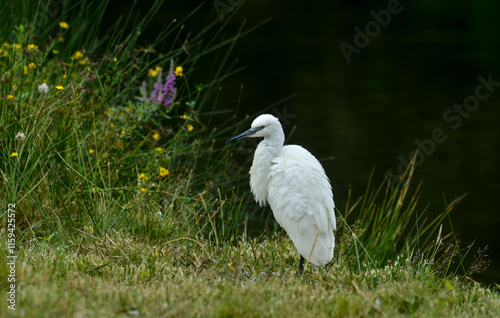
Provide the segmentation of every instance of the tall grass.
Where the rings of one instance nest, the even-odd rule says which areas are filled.
[[[0,95],[0,205],[3,224],[9,203],[16,204],[16,242],[22,280],[33,285],[20,291],[28,316],[42,309],[50,312],[54,302],[62,312],[78,313],[81,309],[69,306],[89,301],[86,297],[67,296],[67,282],[77,276],[78,284],[102,286],[103,299],[112,299],[113,304],[107,312],[101,298],[93,298],[90,314],[106,316],[131,311],[129,297],[140,306],[136,290],[123,291],[119,286],[136,286],[147,290],[151,303],[164,302],[158,295],[181,302],[189,288],[198,288],[202,295],[212,295],[212,286],[231,301],[214,301],[214,310],[222,314],[246,313],[248,298],[239,286],[249,287],[255,300],[262,303],[284,292],[297,303],[277,302],[279,310],[299,312],[314,306],[307,299],[322,299],[316,313],[370,314],[383,312],[374,297],[390,302],[400,294],[407,295],[391,312],[414,313],[431,308],[439,314],[454,306],[458,312],[482,311],[471,305],[479,295],[484,295],[487,308],[496,308],[497,298],[477,287],[469,288],[466,283],[476,271],[485,270],[484,249],[469,269],[463,261],[472,248],[460,249],[455,233],[442,233],[442,224],[449,221],[450,211],[462,198],[454,199],[440,214],[418,203],[419,184],[414,190],[411,185],[414,160],[398,183],[386,178],[376,187],[370,175],[366,192],[358,199],[350,193],[342,213],[338,211],[336,257],[328,266],[309,270],[305,276],[297,279],[298,253],[284,233],[268,227],[255,237],[247,227],[256,208],[248,194],[248,167],[235,160],[235,149],[230,149],[221,142],[242,127],[244,122],[234,123],[234,116],[215,129],[211,124],[212,115],[235,113],[218,105],[221,83],[237,71],[231,62],[231,53],[236,41],[259,25],[247,28],[244,24],[231,35],[225,28],[239,7],[228,10],[222,22],[214,13],[198,33],[192,33],[186,26],[200,8],[179,21],[168,21],[150,45],[143,44],[141,33],[164,3],[157,0],[143,17],[130,14],[120,19],[105,33],[101,28],[108,1],[64,1],[55,17],[45,20],[49,3],[33,0],[5,3],[0,10],[0,20],[9,25],[0,29],[0,65],[2,69]],[[165,83],[167,74],[175,77],[176,98],[168,104],[150,97],[157,81]],[[205,66],[211,60],[209,76],[202,81],[194,81],[196,70]],[[205,307],[193,305],[193,315],[203,315]],[[395,282],[404,282],[412,289],[404,291]],[[432,297],[414,298],[427,289]],[[143,308],[143,312],[159,315],[161,311]],[[180,305],[173,311],[181,315],[186,310]],[[264,284],[264,294],[259,294],[259,282]],[[350,304],[346,294],[358,300]],[[7,235],[1,230],[3,247]],[[6,275],[7,269],[0,267],[0,275]],[[0,255],[4,259],[6,249],[1,248]],[[243,151],[251,158],[252,149]],[[267,219],[255,221],[262,226]]]
[[[234,43],[249,31],[243,25],[233,36],[221,33],[236,11],[228,13],[223,24],[214,16],[198,34],[191,34],[183,25],[195,12],[179,21],[170,21],[159,33],[149,49],[142,47],[141,34],[164,1],[156,1],[143,18],[135,19],[131,14],[117,21],[109,31],[103,33],[100,27],[108,1],[94,1],[63,2],[55,19],[44,20],[50,4],[42,1],[6,2],[1,11],[3,21],[9,21],[9,28],[1,28],[3,78],[0,120],[2,127],[2,143],[0,148],[2,179],[0,190],[3,206],[15,202],[23,212],[16,225],[24,237],[38,237],[68,245],[85,227],[101,237],[112,230],[125,230],[156,238],[191,236],[212,233],[218,241],[234,235],[239,226],[238,215],[244,199],[226,198],[218,193],[222,173],[205,173],[222,171],[226,155],[213,142],[220,132],[207,129],[205,123],[210,117],[200,115],[203,109],[214,107],[221,82],[235,71],[228,62]],[[182,75],[176,75],[176,99],[169,107],[148,100],[155,82],[164,78],[170,72],[171,62],[174,67],[182,67]],[[206,83],[190,83],[189,78],[199,62],[208,56],[214,60],[212,76]],[[155,47],[170,41],[168,52],[155,54]],[[37,90],[44,82],[48,85],[48,93]],[[144,221],[154,219],[158,227]],[[189,38],[190,52],[184,48]],[[122,31],[131,26],[129,33]]]

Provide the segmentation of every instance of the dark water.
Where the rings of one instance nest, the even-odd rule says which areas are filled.
[[[319,158],[335,157],[322,162],[332,182],[337,206],[342,211],[350,184],[356,197],[362,195],[372,168],[376,165],[375,180],[381,181],[386,171],[397,173],[399,167],[418,146],[421,151],[414,180],[422,182],[420,210],[430,203],[429,211],[436,214],[457,196],[469,193],[451,214],[454,227],[464,244],[476,241],[476,247],[488,245],[492,265],[489,270],[475,278],[489,282],[500,282],[500,209],[497,200],[500,196],[500,170],[497,164],[500,160],[500,44],[498,17],[500,1],[480,1],[468,2],[420,0],[395,2],[391,1],[259,1],[247,1],[230,27],[236,28],[244,18],[250,26],[272,16],[271,21],[238,42],[233,56],[238,57],[239,65],[249,66],[223,85],[226,93],[220,101],[221,107],[226,109],[235,103],[239,93],[240,83],[244,85],[239,117],[253,114],[291,95],[297,95],[269,111],[288,114],[285,133],[295,130],[290,142],[303,145]],[[164,20],[183,16],[196,7],[196,1],[167,6],[162,16]],[[209,1],[199,15],[207,14],[212,7]],[[362,30],[365,35],[356,36],[356,30]]]

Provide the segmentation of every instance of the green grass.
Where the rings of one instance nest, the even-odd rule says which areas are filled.
[[[240,238],[215,249],[213,243],[199,238],[181,238],[169,241],[154,241],[117,232],[101,239],[82,230],[80,240],[69,250],[47,244],[33,242],[22,247],[18,261],[18,307],[14,316],[35,317],[40,316],[61,317],[76,316],[99,317],[128,316],[137,312],[144,317],[173,316],[315,316],[324,317],[365,316],[436,316],[493,317],[499,311],[500,301],[498,294],[475,283],[463,283],[457,278],[443,279],[431,271],[433,267],[420,264],[418,269],[409,266],[405,259],[396,260],[389,266],[383,266],[376,270],[368,270],[364,265],[359,273],[342,264],[334,264],[328,270],[322,269],[313,272],[302,278],[296,276],[296,251],[290,242],[281,236],[271,236],[267,239]]]
[[[304,277],[297,277],[298,253],[283,231],[269,231],[267,219],[249,218],[257,209],[247,193],[247,169],[234,161],[234,151],[222,142],[243,126],[234,120],[234,109],[226,110],[218,103],[221,83],[237,71],[230,62],[231,51],[239,38],[256,28],[243,25],[232,35],[225,28],[238,9],[227,11],[222,22],[215,12],[198,33],[185,28],[196,12],[165,25],[149,48],[144,46],[138,30],[144,30],[164,1],[157,1],[142,20],[132,14],[118,21],[104,36],[100,31],[103,17],[94,12],[104,12],[108,2],[77,1],[61,5],[57,19],[42,20],[47,2],[28,1],[4,3],[0,9],[1,28],[0,149],[0,259],[7,264],[9,253],[9,204],[15,204],[16,311],[9,310],[5,296],[0,303],[0,316],[26,317],[203,316],[493,316],[500,311],[499,285],[487,287],[473,281],[473,275],[488,266],[481,248],[473,258],[472,245],[462,249],[454,233],[443,233],[442,224],[451,225],[450,211],[461,199],[450,202],[441,213],[418,205],[418,189],[411,188],[413,165],[396,185],[387,178],[374,188],[375,179],[369,176],[366,193],[336,199],[346,204],[338,212],[337,246],[334,261],[322,268],[308,268]],[[168,106],[148,100],[156,81],[170,72],[181,66],[184,74],[176,76],[176,99]],[[9,267],[0,266],[0,288],[4,296],[10,290]],[[215,114],[225,114],[231,119],[214,129],[210,124]],[[249,222],[266,228],[258,237],[249,235]],[[50,90],[45,93],[38,88],[45,82]],[[58,24],[67,21],[67,29]]]

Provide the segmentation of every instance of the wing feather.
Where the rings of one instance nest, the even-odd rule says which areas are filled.
[[[282,148],[276,157],[272,159],[269,176],[268,201],[278,222],[286,231],[303,257],[307,259],[311,253],[311,263],[316,265],[328,263],[333,257],[334,240],[333,231],[335,227],[334,202],[330,183],[320,163],[304,148],[294,145],[289,145]]]

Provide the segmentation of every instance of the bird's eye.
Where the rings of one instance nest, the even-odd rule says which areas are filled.
[[[259,130],[261,130],[265,128],[265,126],[262,126],[258,127]]]

